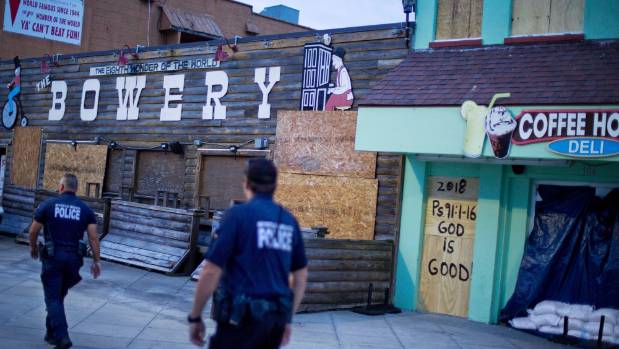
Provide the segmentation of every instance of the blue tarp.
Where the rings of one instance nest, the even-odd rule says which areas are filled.
[[[576,304],[588,304],[597,307],[611,307],[619,309],[619,189],[615,189],[603,198],[597,197],[593,187],[573,187],[542,185],[537,188],[541,201],[536,202],[534,226],[526,244],[514,293],[499,316],[503,322],[515,317],[528,315],[525,310],[544,300],[553,300]]]

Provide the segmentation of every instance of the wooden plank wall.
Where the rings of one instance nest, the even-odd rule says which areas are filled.
[[[96,66],[117,64],[117,54],[96,55],[72,58],[67,56],[61,58],[58,66],[51,65],[52,80],[65,80],[68,86],[65,115],[62,121],[49,121],[48,114],[52,100],[50,92],[36,92],[34,86],[42,77],[39,60],[22,60],[22,104],[32,126],[43,127],[42,140],[92,140],[98,135],[115,141],[123,146],[121,192],[115,195],[127,200],[136,186],[137,151],[126,146],[151,147],[164,142],[191,142],[197,138],[205,142],[207,146],[217,147],[248,142],[257,137],[267,137],[271,145],[275,144],[276,115],[279,110],[298,110],[301,91],[303,44],[317,41],[317,34],[309,31],[307,36],[240,43],[238,52],[216,69],[146,74],[146,87],[142,92],[139,104],[139,120],[116,121],[118,102],[115,76],[98,76],[101,86],[97,120],[90,122],[81,121],[79,116],[83,82],[89,77],[89,68]],[[394,26],[332,34],[332,46],[346,49],[345,64],[351,77],[355,98],[354,110],[359,101],[368,93],[373,83],[401,61],[407,53],[401,26]],[[377,176],[379,183],[375,239],[393,239],[398,229],[398,208],[401,166],[401,156],[379,153],[377,160]],[[200,117],[206,100],[205,73],[214,70],[224,70],[230,79],[227,95],[220,100],[227,108],[227,120],[204,120]],[[164,102],[162,85],[163,75],[185,74],[185,84],[182,100],[182,120],[178,122],[163,122],[158,119]],[[187,208],[196,207],[198,196],[199,156],[195,146],[184,145],[185,164],[182,201]],[[140,62],[155,62],[182,58],[213,57],[215,47],[197,43],[173,49],[159,49],[140,53]],[[281,78],[269,95],[271,119],[258,119],[257,114],[262,95],[254,79],[254,68],[281,66]],[[3,61],[0,65],[0,83],[9,82],[13,76],[13,62]],[[0,141],[11,139],[11,133],[0,129]],[[10,178],[12,151],[8,150],[7,178]],[[0,88],[0,101],[6,99],[7,90]],[[40,165],[38,187],[42,186],[43,172]],[[41,151],[45,153],[45,143]]]
[[[198,211],[160,207],[116,200],[112,202],[110,213],[109,232],[101,244],[101,257],[108,260],[116,261],[153,270],[168,272],[175,272],[195,251],[198,225],[197,221],[202,214]]]
[[[391,273],[391,266],[393,262],[393,243],[389,241],[370,241],[340,240],[316,238],[304,240],[308,262],[309,276],[305,296],[301,305],[299,311],[318,311],[350,308],[366,304],[369,285],[373,285],[372,303],[384,303],[385,290],[390,287]],[[203,264],[192,274],[192,280],[198,280]]]
[[[309,273],[306,293],[300,311],[313,311],[343,308],[348,308],[366,303],[369,284],[372,283],[374,290],[372,299],[373,303],[380,303],[384,302],[385,289],[390,287],[392,261],[393,257],[393,245],[391,241],[361,241],[318,239],[306,239],[305,244],[306,252],[309,262]]]

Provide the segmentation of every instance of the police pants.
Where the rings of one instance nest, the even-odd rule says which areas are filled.
[[[209,349],[275,349],[279,348],[283,335],[287,318],[285,314],[277,313],[268,313],[262,321],[255,321],[239,326],[232,325],[222,322],[218,323],[215,334],[210,338]]]
[[[83,259],[75,252],[70,252],[56,249],[54,257],[42,259],[42,269],[41,278],[43,286],[47,313],[46,322],[46,327],[49,334],[56,340],[60,340],[68,336],[68,328],[64,306],[64,301],[69,289],[77,284],[81,281],[79,270],[83,263]]]

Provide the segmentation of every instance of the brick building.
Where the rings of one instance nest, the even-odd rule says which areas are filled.
[[[45,54],[70,53],[114,49],[119,49],[125,44],[133,47],[137,45],[152,46],[207,40],[224,37],[246,36],[305,31],[309,28],[262,15],[253,12],[252,6],[231,0],[84,0],[83,21],[80,46],[8,32],[4,30],[4,22],[0,34],[0,59],[9,59],[16,55],[24,57],[41,56]],[[0,0],[0,23],[5,17],[4,13],[8,0]]]

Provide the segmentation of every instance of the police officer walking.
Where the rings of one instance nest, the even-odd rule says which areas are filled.
[[[218,239],[205,255],[206,262],[197,285],[193,307],[188,319],[190,326],[190,340],[197,346],[204,346],[205,328],[201,315],[208,298],[214,293],[214,318],[217,323],[216,333],[211,337],[209,348],[214,349],[276,348],[289,342],[292,316],[298,307],[304,295],[307,277],[307,265],[302,236],[296,219],[285,209],[274,202],[273,197],[277,180],[277,170],[271,161],[264,159],[253,159],[248,161],[245,173],[244,189],[248,202],[228,208],[218,231]]]
[[[91,267],[91,273],[95,279],[99,276],[101,271],[96,218],[94,212],[82,201],[75,194],[78,187],[78,181],[76,176],[72,174],[66,174],[62,177],[59,187],[60,196],[44,201],[36,210],[29,231],[30,252],[33,259],[41,258],[42,264],[42,271],[41,275],[47,312],[45,341],[59,349],[69,348],[73,345],[68,334],[68,327],[64,307],[64,301],[69,289],[81,282],[79,271],[83,263],[83,258],[87,253],[86,246],[81,240],[86,230],[93,255],[93,263]],[[37,245],[38,234],[42,226],[44,228],[45,244]]]

